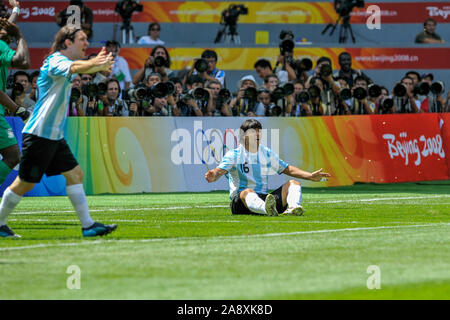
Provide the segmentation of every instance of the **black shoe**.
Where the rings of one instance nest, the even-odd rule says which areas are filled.
[[[21,238],[21,236],[17,234],[16,234],[6,225],[2,225],[4,226],[0,226],[0,237],[7,238]]]
[[[85,237],[90,237],[101,236],[106,235],[112,232],[117,228],[117,224],[107,225],[101,224],[103,223],[94,222],[94,224],[88,228],[82,228],[82,235]]]

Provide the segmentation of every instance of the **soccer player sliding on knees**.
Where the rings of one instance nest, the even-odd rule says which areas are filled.
[[[64,138],[64,127],[67,116],[67,109],[72,81],[77,73],[94,73],[100,71],[111,71],[113,64],[112,54],[107,54],[104,47],[95,58],[83,61],[88,45],[87,36],[81,29],[65,26],[59,30],[52,45],[50,53],[45,60],[40,70],[40,75],[37,81],[39,96],[32,114],[23,131],[22,155],[18,176],[15,180],[4,192],[0,206],[0,237],[15,238],[21,237],[11,230],[6,224],[7,219],[22,198],[24,194],[33,189],[34,185],[40,181],[44,173],[49,176],[62,174],[66,180],[66,192],[82,224],[82,235],[86,237],[106,235],[116,229],[117,225],[106,225],[93,221],[90,215],[85,193],[82,183],[83,173]]]
[[[288,164],[281,160],[278,155],[268,148],[260,144],[262,125],[257,120],[249,119],[242,124],[240,129],[240,143],[239,147],[226,153],[218,167],[207,172],[204,177],[210,183],[216,181],[223,175],[228,174],[232,214],[256,214],[272,216],[283,215],[302,215],[304,210],[301,204],[302,199],[301,186],[297,180],[290,180],[274,191],[268,194],[268,179],[270,175],[283,173],[291,177],[318,182],[332,176],[328,173],[322,172],[322,169],[310,173]]]

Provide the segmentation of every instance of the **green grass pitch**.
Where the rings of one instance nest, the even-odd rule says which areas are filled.
[[[90,196],[88,199],[94,220],[106,223],[119,223],[116,232],[100,239],[82,239],[78,220],[67,197],[24,198],[7,224],[23,238],[16,240],[0,239],[0,300],[7,299],[450,299],[450,181],[439,182],[383,185],[361,184],[349,187],[311,189],[303,188],[303,204],[306,210],[303,217],[234,216],[230,214],[228,192]],[[77,265],[81,270],[79,290],[68,290],[66,283],[71,274],[65,273],[70,265]],[[373,275],[366,271],[372,264],[379,268],[380,289],[367,289],[367,279]]]

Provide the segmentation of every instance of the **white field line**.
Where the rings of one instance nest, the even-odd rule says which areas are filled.
[[[111,218],[107,219],[108,223],[118,222],[137,223],[243,223],[247,224],[249,221],[241,220],[131,220],[117,219]],[[312,221],[304,220],[300,221],[284,220],[261,220],[260,223],[306,223],[329,224],[337,224],[341,223],[350,224],[360,223],[361,222],[353,221],[348,222],[346,221]],[[19,219],[8,219],[8,221],[27,222],[80,222],[76,219],[35,219],[21,218]]]
[[[352,231],[377,230],[390,229],[418,228],[425,227],[446,226],[450,226],[450,223],[433,223],[429,224],[400,226],[389,226],[367,227],[349,228],[335,229],[321,230],[303,231],[283,233],[272,233],[252,235],[221,236],[203,237],[191,237],[169,238],[163,238],[143,239],[135,240],[131,239],[123,240],[101,240],[67,243],[45,244],[40,244],[17,247],[0,247],[0,251],[6,251],[21,250],[54,247],[69,247],[89,245],[105,244],[120,243],[118,244],[127,243],[146,243],[170,241],[191,240],[218,240],[254,238],[260,238],[273,237],[288,236],[309,234],[332,233]]]
[[[104,212],[127,211],[146,211],[169,210],[198,209],[221,208],[228,208],[230,205],[207,205],[203,206],[184,206],[162,207],[136,208],[113,208],[95,209],[91,209],[90,212]],[[368,199],[358,199],[336,200],[312,201],[305,201],[306,204],[323,204],[344,203],[367,202],[398,200],[430,199],[441,198],[450,198],[450,195],[437,195],[435,196],[405,197],[374,198]],[[46,214],[47,213],[71,213],[75,211],[71,210],[59,210],[55,211],[51,210],[46,210],[44,211],[31,211],[15,212],[12,214],[19,215]]]

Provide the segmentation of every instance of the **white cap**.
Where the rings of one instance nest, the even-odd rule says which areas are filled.
[[[238,81],[238,88],[241,88],[242,83],[247,80],[249,80],[253,82],[254,82],[256,90],[258,87],[258,85],[255,79],[252,75],[247,75],[245,76]]]

